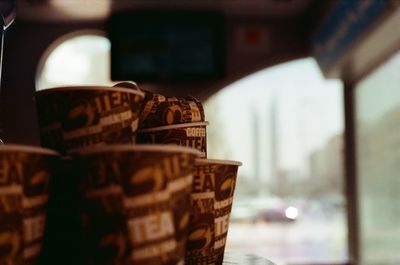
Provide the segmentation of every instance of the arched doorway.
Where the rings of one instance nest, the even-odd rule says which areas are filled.
[[[110,79],[110,64],[109,60],[110,54],[110,41],[106,38],[102,32],[94,31],[78,31],[66,35],[55,41],[48,49],[39,63],[36,75],[36,89],[39,90],[54,87],[72,85],[108,85],[112,83]]]

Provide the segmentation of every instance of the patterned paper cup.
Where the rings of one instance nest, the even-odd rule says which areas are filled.
[[[201,158],[206,158],[207,147],[206,136],[206,126],[210,123],[206,122],[195,122],[191,123],[179,124],[173,125],[163,126],[145,129],[139,129],[137,137],[137,142],[140,143],[167,144],[183,146],[194,148],[201,152]]]
[[[191,196],[192,210],[192,218],[189,225],[189,231],[187,245],[186,260],[185,264],[189,265],[202,264],[206,265],[217,264],[222,264],[229,223],[232,204],[235,187],[238,168],[242,163],[237,161],[197,159],[195,163],[194,173],[193,188]]]
[[[79,168],[82,191],[82,234],[81,247],[85,265],[127,264],[132,265],[161,265],[180,264],[184,262],[187,231],[190,217],[190,195],[192,187],[194,160],[199,157],[199,152],[195,149],[177,146],[155,145],[119,145],[87,148],[72,152]]]
[[[176,124],[205,121],[205,116],[203,107],[200,101],[195,98],[190,96],[184,97],[166,97],[162,95],[145,91],[146,95],[144,104],[142,106],[140,117],[140,128],[149,128],[162,126]]]
[[[43,90],[36,92],[35,96],[39,122],[41,142],[42,146],[54,149],[63,154],[70,150],[82,147],[107,144],[128,143],[135,143],[138,126],[140,107],[144,98],[144,92],[130,88],[118,87],[80,86],[75,87],[63,87]]]
[[[49,201],[47,209],[47,214],[45,234],[43,245],[43,252],[41,265],[81,265],[79,262],[80,259],[78,255],[80,251],[78,242],[80,238],[79,211],[80,199],[78,187],[79,180],[79,176],[77,176],[73,161],[70,157],[63,157],[53,164],[54,172],[55,177],[51,178],[49,189]]]
[[[0,207],[0,264],[15,265],[30,265],[39,264],[46,219],[46,207],[48,199],[48,187],[51,169],[53,160],[57,160],[59,155],[55,152],[42,148],[18,145],[0,145]]]

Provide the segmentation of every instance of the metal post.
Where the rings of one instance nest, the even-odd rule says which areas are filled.
[[[359,219],[357,185],[356,158],[355,124],[354,115],[354,85],[345,78],[344,83],[344,97],[345,119],[345,163],[346,181],[345,190],[347,201],[347,218],[348,228],[349,258],[352,265],[360,265],[359,238]]]
[[[11,25],[14,20],[16,16],[16,0],[0,0],[0,17],[1,15],[0,24],[0,97],[1,95],[1,84],[3,55],[4,37],[4,33],[7,28]],[[0,120],[0,132],[1,134],[3,128],[2,127],[1,129],[2,125]],[[0,144],[3,144],[3,142],[0,138]],[[2,111],[1,105],[0,107],[0,111]],[[1,104],[1,99],[0,102]]]

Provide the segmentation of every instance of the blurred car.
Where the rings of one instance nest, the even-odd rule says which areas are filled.
[[[289,205],[281,199],[276,197],[264,197],[262,198],[252,198],[247,200],[243,200],[236,204],[234,203],[232,211],[231,220],[233,222],[292,222],[298,219],[299,215],[299,208]]]
[[[293,206],[288,206],[290,207],[279,207],[267,208],[263,209],[254,217],[253,221],[255,222],[259,221],[268,222],[292,222],[296,220],[298,218],[299,212],[297,208]]]

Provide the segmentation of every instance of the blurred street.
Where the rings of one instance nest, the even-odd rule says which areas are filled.
[[[326,213],[305,213],[297,220],[293,222],[269,222],[236,222],[230,224],[227,245],[227,250],[232,252],[249,253],[264,257],[274,262],[278,265],[323,263],[328,264],[346,262],[347,260],[346,227],[341,214],[327,214]]]

